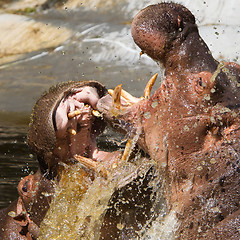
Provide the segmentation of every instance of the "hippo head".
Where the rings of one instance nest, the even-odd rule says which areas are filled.
[[[153,146],[150,143],[158,136],[162,139],[166,136],[174,141],[175,145],[181,146],[190,136],[194,137],[188,141],[194,145],[186,147],[189,149],[195,150],[201,146],[208,131],[212,124],[211,120],[211,114],[214,108],[217,104],[230,109],[235,109],[239,108],[239,97],[240,92],[239,83],[239,68],[237,64],[231,63],[220,63],[215,60],[206,44],[199,34],[195,19],[191,12],[182,5],[174,3],[159,3],[161,4],[151,5],[142,10],[134,17],[131,28],[133,38],[137,45],[141,48],[142,52],[147,54],[154,60],[163,65],[165,69],[165,75],[161,85],[151,98],[143,100],[119,113],[118,120],[120,124],[120,128],[126,128],[128,132],[135,129],[141,125],[144,133],[144,142],[150,135],[149,147]],[[116,115],[111,118],[109,115],[109,106],[113,103],[105,97],[98,102],[98,106],[100,111],[104,112],[105,116],[112,122]],[[144,147],[149,144],[143,143]]]
[[[47,179],[47,178],[43,177],[43,176],[39,169],[35,174],[26,176],[22,179],[21,180],[18,185],[18,191],[22,204],[26,210],[29,215],[30,219],[39,227],[41,222],[46,214],[49,208],[50,203],[54,192],[54,185],[53,181]]]
[[[174,41],[184,37],[190,29],[196,31],[198,30],[195,24],[195,18],[190,11],[186,8],[179,4],[167,3],[161,3],[156,5],[151,5],[139,12],[135,17],[132,23],[132,29],[131,27],[132,36],[136,44],[141,48],[142,52],[147,54],[153,59],[159,61],[160,59],[164,59],[165,56],[169,51],[172,47]]]
[[[234,108],[239,106],[239,86],[239,66],[233,63],[229,64],[219,63],[213,58],[209,49],[199,34],[197,26],[195,23],[195,18],[191,12],[185,7],[179,4],[173,3],[158,3],[160,4],[151,5],[142,10],[134,17],[131,28],[132,36],[136,44],[139,46],[143,53],[145,53],[160,64],[164,66],[166,75],[168,78],[167,82],[174,86],[174,89],[180,91],[181,98],[190,100],[188,106],[197,104],[200,106],[204,99],[208,99],[211,94],[211,104],[222,103],[228,107]]]
[[[84,108],[88,109],[87,111],[91,119],[91,126],[84,126],[84,129],[88,129],[89,134],[93,137],[100,133],[104,129],[105,125],[102,119],[92,116],[91,111],[95,109],[97,100],[105,95],[107,91],[103,85],[95,81],[90,81],[84,82],[71,82],[60,84],[55,87],[50,88],[49,92],[42,95],[35,105],[32,112],[30,125],[28,134],[27,143],[36,155],[39,162],[41,171],[46,172],[54,166],[60,160],[65,160],[62,158],[72,158],[67,148],[71,146],[65,145],[70,144],[68,136],[64,136],[58,128],[62,126],[64,115],[62,115],[75,110],[74,102],[78,102],[74,96],[81,92],[83,93],[80,99]],[[73,127],[75,128],[75,137],[81,137],[81,126],[75,124]],[[59,142],[65,142],[66,144],[62,147],[62,151],[58,151],[61,147]],[[64,103],[67,98],[70,98],[68,106],[64,106]],[[81,144],[92,145],[90,141],[85,143],[81,142]],[[64,111],[61,107],[65,107]],[[59,111],[59,106],[61,106]]]

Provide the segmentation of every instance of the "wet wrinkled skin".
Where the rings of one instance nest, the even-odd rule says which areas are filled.
[[[114,107],[110,96],[105,96],[99,101],[97,106],[112,126],[128,133],[132,137],[136,134],[140,134],[138,142],[139,146],[155,160],[160,169],[164,170],[166,182],[166,192],[165,197],[168,204],[168,211],[177,211],[178,227],[174,237],[181,239],[239,239],[240,235],[239,229],[240,225],[239,208],[240,194],[239,180],[240,168],[239,160],[240,140],[240,120],[239,115],[240,97],[240,67],[235,63],[218,63],[212,56],[206,44],[199,35],[194,17],[189,10],[181,5],[173,3],[161,3],[156,5],[152,5],[139,12],[135,17],[132,23],[132,37],[141,50],[165,68],[165,75],[162,83],[158,90],[148,99],[142,100],[131,107],[121,109],[118,116],[112,114]]]

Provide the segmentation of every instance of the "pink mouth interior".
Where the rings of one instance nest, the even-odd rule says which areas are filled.
[[[55,118],[56,132],[57,142],[61,143],[58,147],[60,151],[60,155],[69,158],[73,157],[76,154],[87,157],[91,158],[96,150],[97,152],[96,143],[96,132],[94,126],[96,118],[92,113],[92,110],[96,108],[97,102],[99,98],[96,88],[86,86],[75,90],[74,93],[70,94],[61,101],[55,112]],[[80,114],[72,118],[68,118],[68,113],[75,111],[75,110],[79,110]],[[71,130],[74,133],[70,133]]]

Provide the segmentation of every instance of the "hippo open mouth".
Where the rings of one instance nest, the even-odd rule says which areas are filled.
[[[64,159],[68,159],[72,157],[76,154],[86,157],[94,159],[97,151],[96,144],[96,137],[101,131],[105,125],[103,121],[97,120],[97,117],[101,117],[95,109],[99,97],[96,88],[85,86],[84,87],[76,89],[71,90],[71,92],[61,100],[59,104],[56,108],[53,114],[53,120],[56,133],[57,141],[57,150],[60,150],[62,154],[61,155]]]
[[[70,82],[58,85],[53,87],[38,100],[34,107],[28,135],[28,143],[37,155],[38,160],[40,164],[41,171],[54,176],[56,175],[56,169],[59,162],[65,162],[69,159],[73,158],[77,155],[95,160],[101,155],[96,146],[96,137],[105,129],[105,123],[101,117],[100,113],[96,109],[98,99],[104,96],[108,91],[99,82],[91,81],[87,82]]]

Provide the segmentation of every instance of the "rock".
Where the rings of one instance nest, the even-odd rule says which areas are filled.
[[[49,25],[39,22],[37,22],[29,17],[12,14],[0,14],[0,39],[1,37],[0,46],[0,64],[15,60],[19,58],[23,54],[43,49],[56,47],[71,37],[72,33],[69,29]]]

